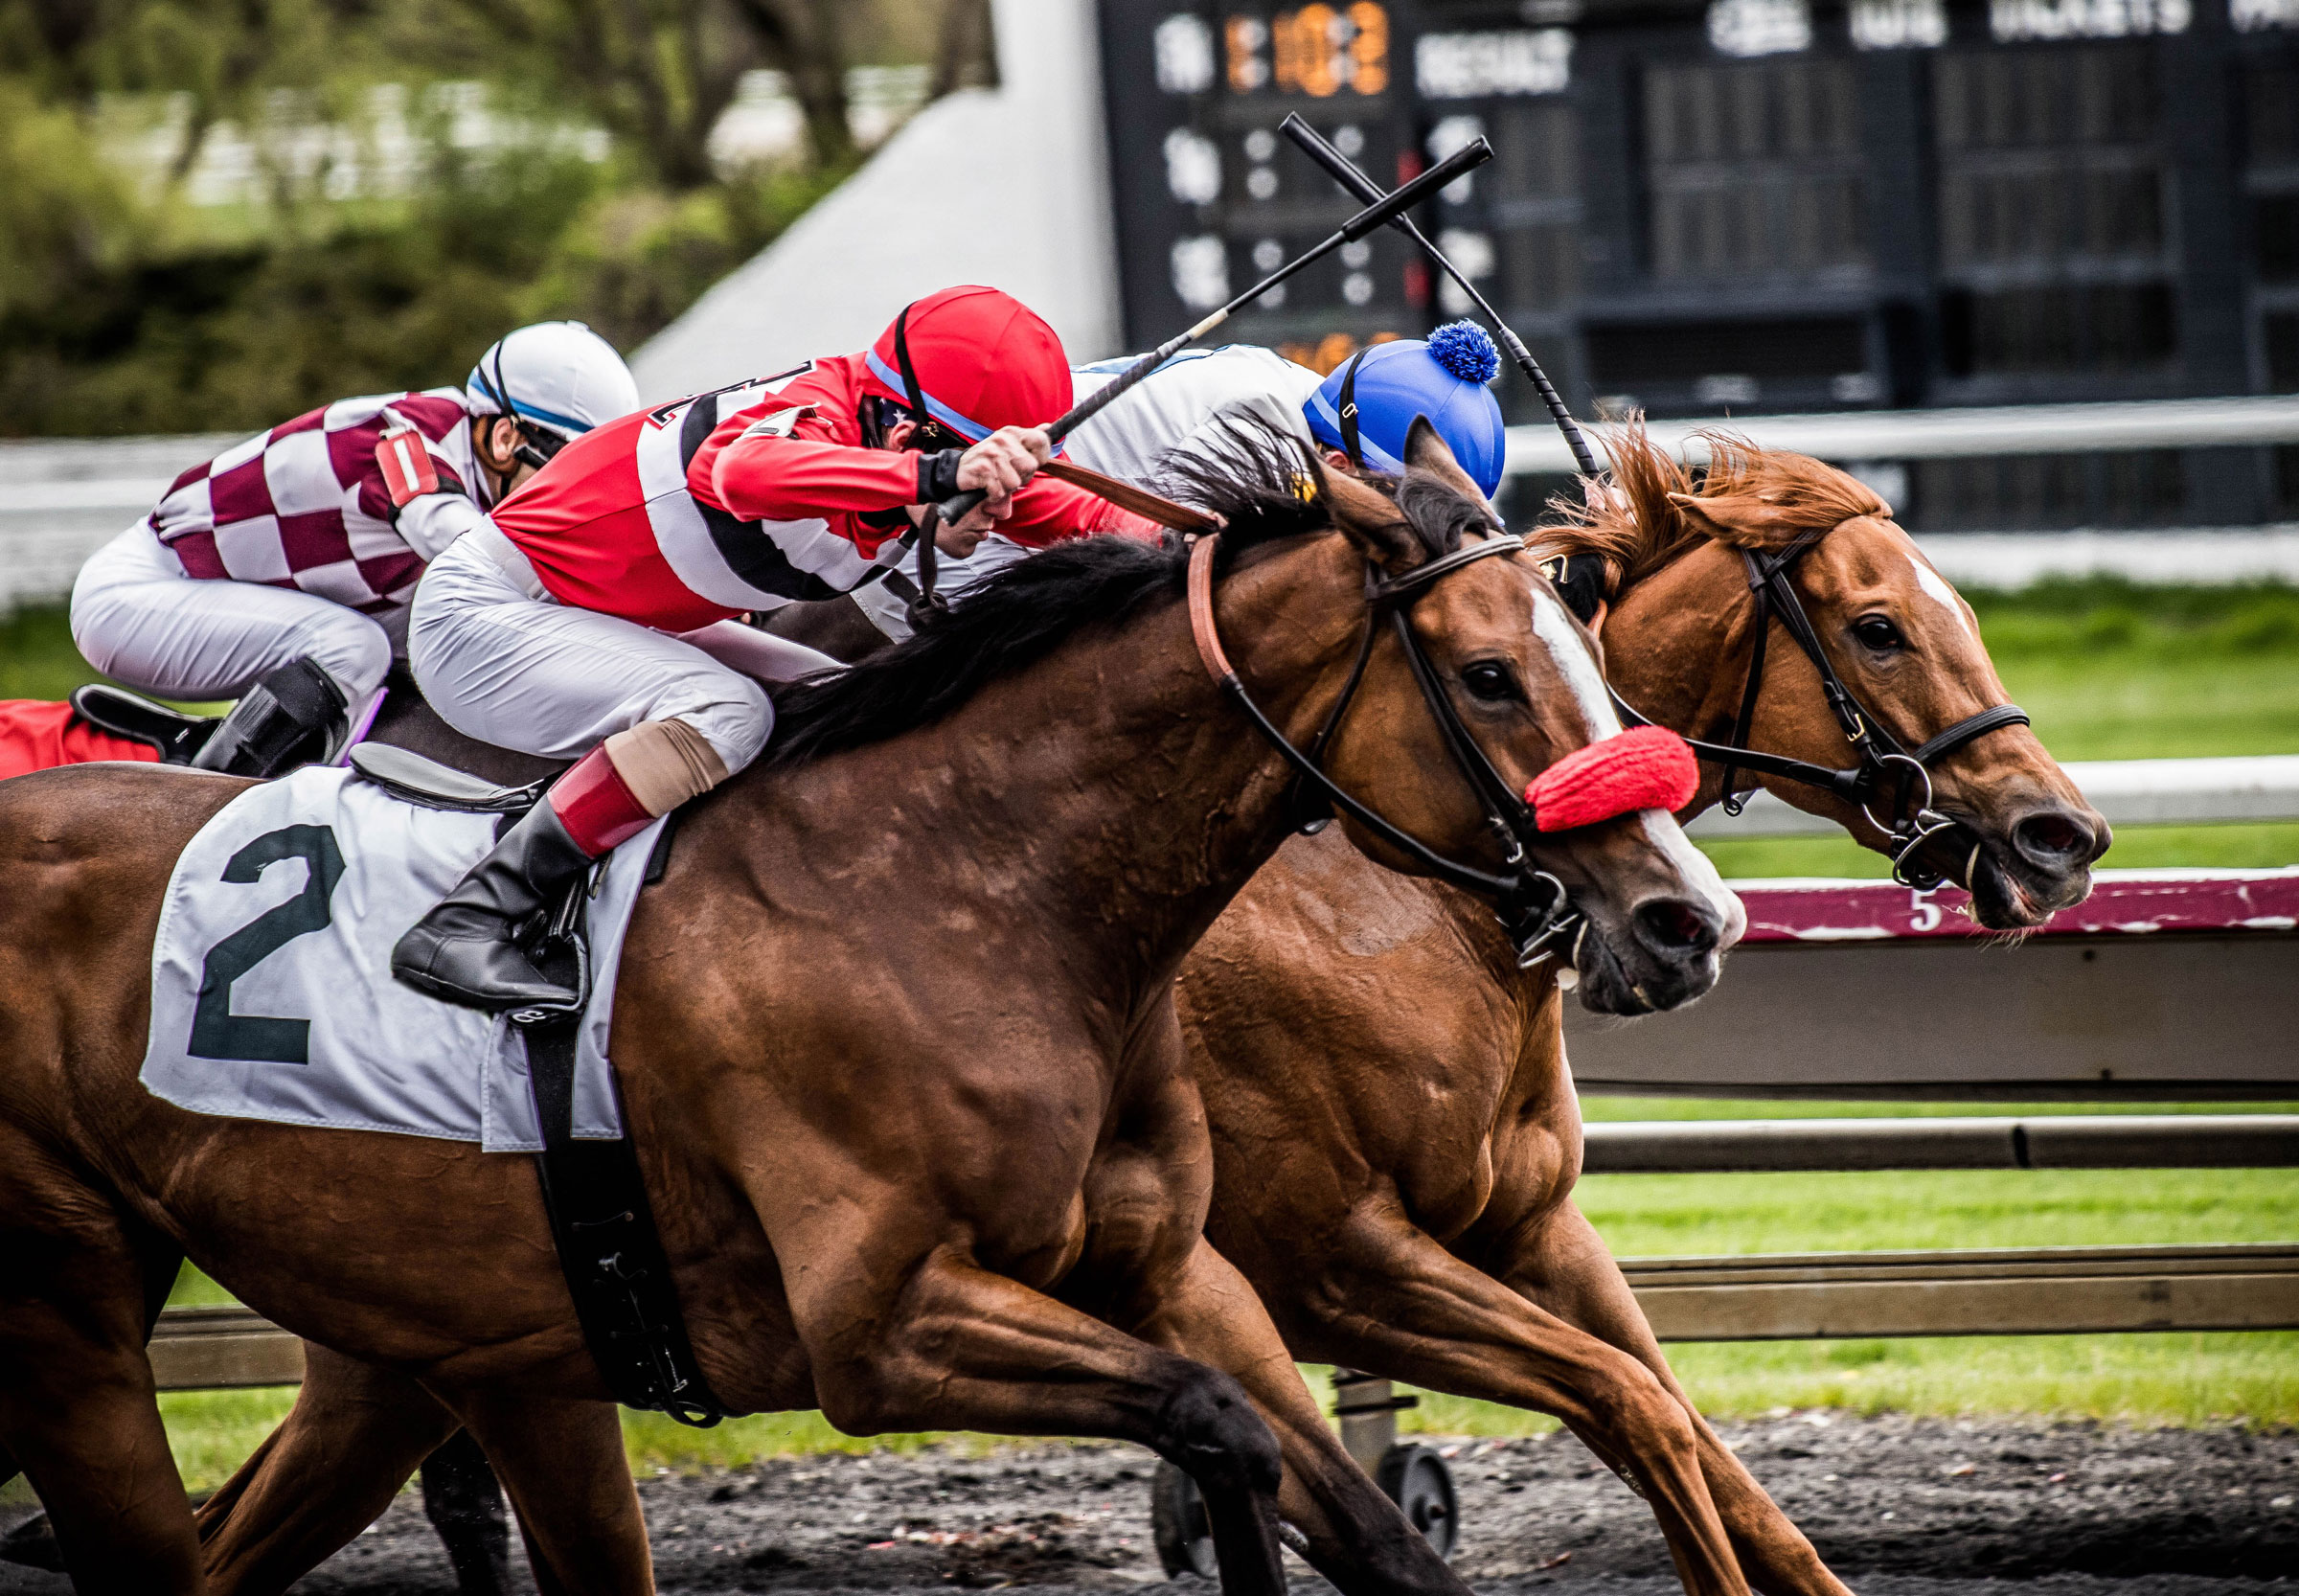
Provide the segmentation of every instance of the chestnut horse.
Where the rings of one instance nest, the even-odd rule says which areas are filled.
[[[1207,1233],[1262,1294],[1293,1352],[1436,1389],[1557,1414],[1649,1497],[1690,1590],[1830,1593],[1844,1588],[1684,1396],[1609,1254],[1572,1201],[1582,1141],[1554,978],[1523,971],[1486,906],[1445,886],[1380,871],[1332,834],[1289,840],[1219,918],[1178,977],[1185,1036],[1213,1126],[1217,1182]],[[1819,535],[1793,570],[1802,602],[1839,676],[1909,747],[2005,698],[1969,610],[1858,481],[1809,458],[1712,440],[1715,463],[1698,483],[1632,430],[1612,441],[1616,468],[1605,509],[1536,535],[1543,553],[1601,559],[1611,675],[1630,703],[1663,723],[1714,741],[1729,735],[1754,657],[1753,606],[1741,555]],[[1980,922],[2013,931],[2080,901],[2109,833],[2026,729],[2004,726],[1964,745],[1933,771],[1936,803],[1959,824],[1943,864],[1972,889]],[[328,1531],[339,1541],[379,1509],[403,1474],[361,1495],[344,1463],[380,1443],[385,1414],[435,1442],[453,1422],[413,1383],[329,1357],[315,1366],[293,1417],[209,1511],[219,1555],[274,1539],[342,1493],[359,1505]],[[1846,744],[1809,660],[1781,635],[1765,652],[1748,743],[1825,766],[1842,764]],[[845,604],[808,606],[807,640],[851,657],[884,642]],[[1890,839],[1857,809],[1805,786],[1775,780],[1773,789],[1881,849]],[[1685,814],[1719,800],[1719,767]]]
[[[1278,1513],[1345,1590],[1463,1589],[1336,1444],[1249,1288],[1201,1237],[1212,1158],[1170,996],[1181,958],[1284,839],[1292,772],[1204,668],[1180,594],[1186,555],[1095,538],[1016,566],[945,627],[850,672],[786,692],[774,754],[694,809],[661,884],[644,895],[623,954],[613,1040],[627,1113],[700,1368],[733,1411],[816,1407],[852,1433],[934,1427],[1131,1439],[1188,1470],[1206,1493],[1227,1585],[1274,1594]],[[174,855],[243,783],[146,766],[86,765],[16,778],[0,792],[0,1446],[39,1491],[82,1588],[182,1593],[209,1589],[191,1513],[168,1453],[143,1342],[161,1264],[183,1252],[253,1308],[342,1356],[414,1379],[489,1450],[562,1589],[641,1591],[650,1584],[627,1471],[598,1469],[615,1422],[573,1313],[531,1171],[465,1144],[188,1115],[140,1085],[155,915]],[[1514,788],[1604,730],[1592,646],[1514,544],[1420,588],[1399,633],[1382,628],[1325,761],[1333,777],[1430,850],[1493,872],[1506,853],[1432,710],[1442,709]],[[1484,503],[1423,426],[1395,496],[1336,477],[1305,504],[1282,465],[1232,485],[1205,611],[1278,728],[1297,743],[1318,729],[1352,677],[1370,591],[1493,531]],[[1584,989],[1622,1004],[1695,997],[1713,982],[1733,907],[1667,814],[1650,810],[1515,841],[1571,895]],[[628,1556],[588,1555],[619,1535]],[[1367,851],[1407,862],[1368,831]]]
[[[1296,1356],[1557,1416],[1650,1501],[1688,1592],[1845,1596],[1845,1586],[1692,1406],[1605,1244],[1572,1200],[1582,1139],[1554,977],[1524,971],[1475,904],[1441,884],[1384,877],[1337,838],[1290,841],[1199,944],[1177,981],[1183,1025],[1214,1129],[1217,1177],[1207,1235],[1258,1289]],[[1534,535],[1540,553],[1604,560],[1602,634],[1611,681],[1624,699],[1659,723],[1714,743],[1729,737],[1757,650],[1745,550],[1771,551],[1814,536],[1790,575],[1828,660],[1860,703],[1909,748],[2007,698],[1969,609],[1864,484],[1817,461],[1718,439],[1698,482],[1634,429],[1612,440],[1613,488],[1603,508]],[[1935,804],[1957,827],[1934,839],[1938,868],[1969,890],[1981,924],[2017,931],[2083,900],[2109,831],[2024,725],[2006,725],[1964,744],[1931,769]],[[1833,768],[1846,764],[1846,737],[1824,701],[1820,676],[1774,616],[1747,745]],[[1767,777],[1779,795],[1881,851],[1892,839],[1858,808],[1816,788]],[[1713,767],[1683,819],[1720,801],[1721,769]]]

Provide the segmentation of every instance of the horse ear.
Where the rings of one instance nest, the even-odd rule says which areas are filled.
[[[1334,524],[1379,567],[1394,574],[1424,559],[1425,550],[1390,497],[1347,471],[1331,469],[1315,450],[1306,450],[1320,500],[1327,506]]]
[[[1738,547],[1761,547],[1778,543],[1802,524],[1785,508],[1749,493],[1704,497],[1672,491],[1668,500],[1693,526],[1714,539]]]
[[[1485,503],[1484,491],[1460,467],[1443,437],[1425,416],[1417,415],[1408,431],[1403,458],[1407,467],[1436,476],[1457,491],[1478,503]]]

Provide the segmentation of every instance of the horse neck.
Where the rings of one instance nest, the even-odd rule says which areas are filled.
[[[1183,602],[1154,602],[1135,620],[1085,628],[1035,667],[990,684],[940,722],[881,743],[827,759],[756,788],[763,799],[788,783],[806,809],[885,814],[910,844],[960,869],[921,871],[921,889],[955,899],[990,887],[980,912],[1026,917],[1069,977],[1110,986],[1105,997],[1122,1005],[1164,985],[1214,919],[1284,840],[1289,769],[1210,677],[1196,652]],[[1336,534],[1290,541],[1234,569],[1216,588],[1221,638],[1257,701],[1297,744],[1306,742],[1337,692],[1363,620],[1362,559]],[[770,875],[773,846],[761,850],[761,875]]]

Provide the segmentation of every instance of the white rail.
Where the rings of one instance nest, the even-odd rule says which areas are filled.
[[[1769,447],[1790,448],[1851,465],[2000,455],[2299,443],[2299,395],[2119,403],[1807,414],[1652,422],[1654,439],[1696,459],[1705,457],[1699,430],[1723,427]],[[235,435],[0,442],[0,609],[61,598],[85,556],[149,509],[179,470],[228,446]],[[2206,581],[2279,578],[2299,581],[2299,524],[2219,529],[1940,535],[1920,539],[1927,554],[1951,580],[2014,588],[2048,575],[2107,570],[2144,581]],[[1573,465],[1561,438],[1551,425],[1527,424],[1510,429],[1509,470],[1518,473],[1567,473]]]
[[[2090,803],[2113,825],[2218,823],[2299,820],[2299,755],[2070,763],[2063,766]],[[1715,838],[1837,835],[1837,825],[1803,812],[1766,791],[1755,794],[1737,820],[1712,809],[1688,827],[1693,835]]]
[[[2299,443],[2299,396],[2267,397],[1927,410],[1867,411],[1651,421],[1648,428],[1654,441],[1696,461],[1707,458],[1702,430],[1735,433],[1766,447],[1795,450],[1838,463]],[[1568,474],[1576,468],[1567,445],[1553,424],[1513,426],[1508,432],[1508,470],[1513,473]]]

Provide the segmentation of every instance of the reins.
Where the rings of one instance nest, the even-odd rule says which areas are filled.
[[[1492,901],[1524,969],[1537,964],[1582,925],[1560,879],[1527,864],[1525,841],[1536,829],[1532,808],[1511,788],[1459,718],[1411,627],[1407,611],[1418,598],[1441,579],[1488,557],[1522,552],[1522,542],[1501,535],[1452,551],[1392,579],[1382,579],[1369,559],[1366,576],[1367,617],[1359,648],[1339,697],[1308,751],[1294,745],[1254,700],[1222,649],[1212,604],[1217,533],[1195,538],[1188,566],[1188,608],[1195,644],[1209,674],[1296,772],[1292,800],[1297,830],[1313,833],[1331,816],[1306,812],[1305,790],[1313,790],[1324,805],[1343,810],[1392,847],[1421,862],[1436,878]],[[1439,853],[1344,789],[1323,768],[1324,753],[1360,686],[1384,615],[1388,618],[1455,764],[1475,791],[1514,875],[1495,875]]]
[[[1853,694],[1829,660],[1789,575],[1796,561],[1834,529],[1826,526],[1806,532],[1773,555],[1741,549],[1754,606],[1752,654],[1740,706],[1726,743],[1685,739],[1698,759],[1722,765],[1722,806],[1728,816],[1741,814],[1746,799],[1733,789],[1735,778],[1742,769],[1820,788],[1858,808],[1871,824],[1892,840],[1893,879],[1917,890],[1935,889],[1947,878],[1915,858],[1927,842],[1962,823],[1934,809],[1930,765],[1991,731],[2031,722],[2027,713],[2008,702],[1976,712],[1909,751]],[[1857,764],[1840,770],[1752,748],[1747,744],[1763,686],[1770,624],[1776,618],[1814,666],[1829,708],[1859,758]],[[1878,818],[1872,807],[1898,767],[1889,820]],[[1607,684],[1617,708],[1631,724],[1653,724]]]

